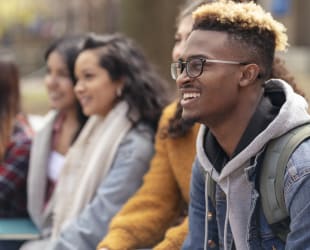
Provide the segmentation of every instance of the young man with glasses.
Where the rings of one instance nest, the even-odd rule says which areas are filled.
[[[310,122],[310,117],[307,112],[308,105],[302,97],[294,92],[287,82],[277,79],[269,80],[273,62],[275,50],[286,50],[287,40],[284,26],[276,21],[260,7],[253,3],[237,3],[221,1],[202,6],[194,12],[194,27],[179,61],[171,65],[172,78],[175,78],[181,95],[182,118],[187,121],[202,123],[197,140],[197,156],[192,175],[189,216],[190,232],[182,249],[218,249],[304,249],[310,246],[310,237],[306,231],[310,224],[310,200],[307,195],[310,185],[310,154],[310,139],[306,140],[300,144],[289,158],[284,177],[284,197],[290,220],[290,231],[285,242],[276,236],[267,222],[260,203],[260,194],[257,186],[260,168],[268,142],[303,124]],[[207,244],[209,223],[208,211],[215,209],[216,225],[211,225],[219,236],[214,248]],[[215,181],[215,202],[211,202],[206,185],[207,175]]]

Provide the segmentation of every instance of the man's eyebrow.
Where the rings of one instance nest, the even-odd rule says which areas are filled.
[[[196,55],[192,55],[188,57],[188,59],[201,58],[207,58],[207,56],[206,55],[198,54],[194,54]]]
[[[189,59],[198,58],[204,58],[202,59],[208,58],[208,56],[201,54],[193,54],[195,55],[184,56],[184,55],[179,57],[178,60],[179,61],[184,61],[182,62],[189,60]]]

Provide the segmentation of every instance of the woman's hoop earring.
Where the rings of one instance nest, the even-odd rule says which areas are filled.
[[[117,97],[121,97],[122,95],[122,88],[120,87],[116,89],[116,95]]]

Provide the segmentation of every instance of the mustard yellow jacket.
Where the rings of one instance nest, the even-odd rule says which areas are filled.
[[[160,132],[162,128],[167,126],[169,119],[174,115],[176,108],[176,103],[174,102],[165,109],[161,118],[158,131],[156,136],[155,147],[156,152],[151,162],[150,170],[144,177],[143,184],[136,194],[126,203],[117,215],[113,218],[107,235],[98,246],[98,248],[105,247],[111,250],[126,250],[150,247],[159,250],[166,250],[180,249],[187,234],[188,230],[188,221],[187,216],[180,221],[180,208],[184,205],[187,207],[189,200],[189,188],[192,164],[196,153],[195,144],[199,126],[197,123],[185,136],[177,138],[162,138]],[[175,226],[177,220],[179,223]]]

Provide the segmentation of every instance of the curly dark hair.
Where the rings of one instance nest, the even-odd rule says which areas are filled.
[[[269,78],[278,78],[283,80],[287,82],[293,89],[296,93],[306,98],[305,92],[300,88],[295,80],[294,76],[290,73],[285,64],[285,61],[279,57],[276,56],[273,62],[271,74],[271,77]]]
[[[87,38],[82,46],[82,50],[96,49],[96,52],[99,58],[99,62],[100,66],[106,69],[111,77],[112,81],[116,81],[120,79],[124,79],[124,85],[122,93],[119,98],[125,100],[129,106],[127,116],[135,125],[137,122],[135,116],[136,111],[140,115],[139,119],[150,125],[156,130],[163,107],[167,104],[167,98],[165,89],[166,83],[159,75],[148,61],[140,48],[135,43],[135,42],[124,35],[118,33],[114,34],[100,35],[91,33],[87,35]]]
[[[86,38],[82,35],[75,35],[73,36],[68,36],[62,37],[52,42],[45,52],[44,57],[45,61],[47,61],[49,56],[52,52],[57,51],[62,57],[66,65],[71,79],[74,87],[76,83],[76,78],[74,72],[74,68],[75,62],[81,50],[83,42]],[[83,114],[81,104],[76,99],[77,114],[77,118],[79,122],[79,128],[76,134],[73,138],[73,142],[77,137],[82,128],[87,121],[88,117]]]

